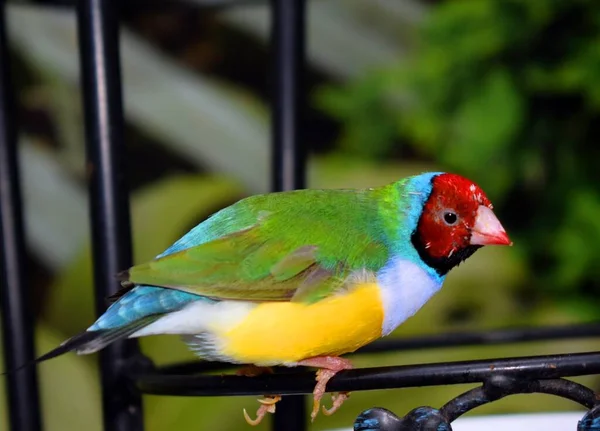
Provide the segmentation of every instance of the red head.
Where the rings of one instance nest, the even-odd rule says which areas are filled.
[[[413,241],[424,261],[441,273],[445,273],[475,252],[480,247],[486,245],[512,245],[504,229],[492,211],[493,206],[481,188],[468,179],[455,174],[444,173],[432,178],[432,191],[425,205],[419,220]]]

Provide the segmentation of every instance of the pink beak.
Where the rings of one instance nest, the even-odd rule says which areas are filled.
[[[474,227],[472,229],[470,243],[472,245],[512,245],[512,241],[510,241],[504,229],[492,210],[486,206],[480,205],[477,211]]]

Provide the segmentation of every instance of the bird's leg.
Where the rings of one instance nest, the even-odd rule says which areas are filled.
[[[262,420],[267,413],[274,413],[276,408],[275,404],[282,399],[280,396],[266,396],[263,398],[257,400],[261,405],[258,409],[256,419],[251,419],[245,408],[242,412],[247,423],[253,426],[260,424]],[[262,367],[251,364],[241,368],[236,371],[236,375],[243,376],[252,377],[267,373],[272,375],[273,371],[271,367]]]
[[[281,396],[267,396],[257,401],[262,404],[257,411],[257,416],[254,420],[250,418],[246,410],[247,409],[243,409],[244,418],[249,425],[255,426],[261,423],[262,420],[267,413],[275,413],[276,403],[281,400]]]
[[[349,360],[343,358],[331,356],[324,356],[322,357],[316,357],[304,360],[298,362],[299,365],[319,368],[316,377],[317,383],[313,391],[313,408],[311,416],[313,422],[319,412],[320,402],[325,392],[327,382],[340,371],[354,368]],[[323,408],[324,414],[329,415],[335,413],[349,396],[348,392],[332,394],[333,402],[333,406],[329,409]]]

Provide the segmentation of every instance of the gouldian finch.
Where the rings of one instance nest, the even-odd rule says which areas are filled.
[[[327,190],[299,190],[251,196],[219,211],[195,227],[153,260],[133,267],[120,274],[123,289],[113,298],[114,302],[87,331],[75,336],[38,360],[44,360],[72,350],[84,355],[95,352],[116,340],[160,334],[178,334],[201,359],[260,367],[281,366],[305,366],[318,368],[311,418],[315,419],[328,381],[339,371],[352,368],[349,360],[339,357],[389,334],[424,305],[442,286],[448,272],[484,245],[508,245],[512,244],[492,209],[492,204],[478,185],[460,175],[438,172],[418,174],[378,188]],[[266,414],[274,412],[278,395],[262,399],[255,421],[244,414],[249,423],[258,424]],[[348,393],[333,394],[333,406],[324,413],[331,414],[341,406]]]

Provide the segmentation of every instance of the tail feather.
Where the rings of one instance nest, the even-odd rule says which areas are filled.
[[[0,375],[5,375],[59,356],[69,352],[74,351],[79,355],[95,353],[113,342],[129,337],[140,329],[152,323],[162,317],[162,314],[147,316],[123,326],[115,328],[90,331],[84,332],[70,338],[51,351],[15,369],[4,372]]]
[[[76,340],[77,336],[72,338],[64,343],[65,345],[72,341],[70,350],[74,350],[78,354],[90,354],[98,351],[110,344],[121,339],[126,338],[133,334],[142,328],[158,320],[164,314],[156,314],[141,318],[126,325],[114,328],[94,331],[89,331],[79,335],[82,336],[89,332],[96,335],[89,339]],[[59,349],[63,346],[60,346],[56,349]],[[51,354],[52,352],[47,353]]]

